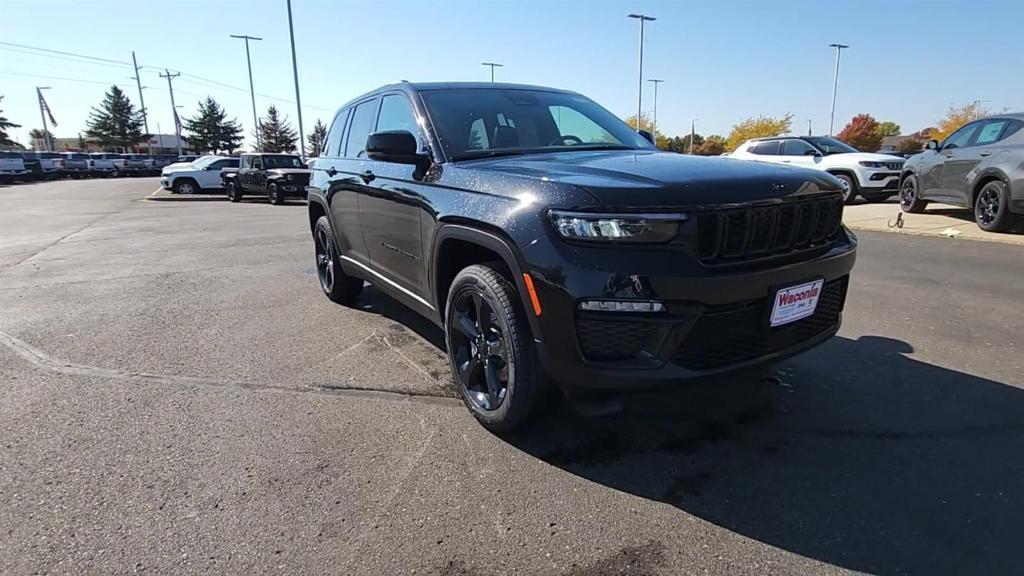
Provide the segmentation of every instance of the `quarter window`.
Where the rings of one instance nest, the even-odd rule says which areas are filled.
[[[350,158],[360,158],[365,156],[365,147],[367,139],[374,126],[379,101],[375,99],[359,104],[353,111],[350,122],[344,156]]]
[[[328,132],[324,145],[324,150],[320,151],[321,155],[327,157],[336,157],[340,155],[341,148],[341,144],[347,119],[350,111],[348,108],[339,112],[336,116]]]

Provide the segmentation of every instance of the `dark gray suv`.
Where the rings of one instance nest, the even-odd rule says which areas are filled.
[[[983,118],[967,124],[950,135],[943,142],[929,141],[927,151],[907,159],[901,176],[900,193],[901,208],[906,212],[919,213],[931,201],[974,209],[975,220],[982,230],[997,232],[1010,230],[1024,212],[1024,133],[1020,130],[1024,125],[1024,112]]]

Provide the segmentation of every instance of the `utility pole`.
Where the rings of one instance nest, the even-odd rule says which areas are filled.
[[[503,64],[491,62],[482,62],[481,65],[490,67],[490,80],[493,84],[494,80],[494,71],[495,67],[503,67]]]
[[[43,151],[50,151],[51,148],[46,118],[45,106],[41,91],[50,89],[50,87],[36,87],[43,128]]]
[[[177,108],[175,103],[172,83],[172,79],[180,75],[180,73],[171,74],[169,70],[165,69],[166,74],[159,74],[160,77],[167,79],[172,107],[173,120],[175,125],[176,142],[178,155],[182,156],[181,137],[181,127],[177,112]]]
[[[658,90],[658,85],[664,82],[664,80],[658,79],[648,79],[649,82],[653,83],[654,87],[654,97],[653,116],[652,120],[653,136],[655,140],[655,145],[657,138],[657,112]]]
[[[973,101],[975,119],[978,119],[982,117],[981,104],[990,102],[990,100],[985,100],[977,99]]]
[[[836,56],[834,76],[834,81],[830,119],[828,136],[831,137],[833,135],[835,106],[836,102],[841,52],[842,50],[851,47],[848,45],[833,43],[828,46],[832,47],[836,49]]]
[[[295,84],[296,102],[298,114],[298,122],[300,145],[300,157],[304,164],[306,159],[305,151],[303,126],[301,104],[298,75],[293,26],[291,6],[291,0],[287,0],[287,7],[292,56],[294,82]]]
[[[691,119],[691,138],[689,144],[689,155],[693,155],[693,150],[695,135],[695,122],[697,119],[693,118],[695,119]]]
[[[637,132],[641,132],[642,108],[643,65],[644,28],[645,21],[653,21],[657,18],[642,14],[631,13],[626,16],[640,21],[639,46],[639,68],[638,91],[638,103],[637,124],[636,128]]]
[[[812,136],[812,120],[810,119],[806,119],[806,121],[808,125],[808,130],[807,134],[808,136]]]
[[[135,52],[132,50],[132,60],[135,76],[132,78],[136,80],[140,99],[140,105],[144,122],[144,128],[147,135],[151,135],[148,128],[148,113],[144,104],[143,89],[139,72],[140,68],[137,63]],[[151,155],[151,142],[146,148],[150,148],[149,152]]]
[[[252,107],[256,140],[256,147],[258,151],[261,148],[260,131],[256,109],[255,100],[255,95],[253,85],[252,69],[249,45],[250,40],[262,41],[262,38],[245,35],[229,35],[233,38],[242,39],[245,41],[247,62],[252,103]]]

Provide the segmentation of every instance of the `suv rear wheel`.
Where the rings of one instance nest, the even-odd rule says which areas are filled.
[[[1006,184],[997,180],[986,183],[978,193],[975,202],[975,216],[976,222],[981,229],[992,232],[1002,232],[1012,228],[1014,217],[1008,210],[1008,196]]]
[[[510,431],[535,414],[544,396],[544,381],[532,347],[528,324],[514,285],[489,265],[472,265],[462,270],[451,283],[445,313],[445,337],[453,376],[462,399],[476,419],[485,427],[496,432]]]
[[[314,237],[316,264],[317,272],[321,288],[325,295],[334,302],[345,305],[353,305],[363,289],[363,280],[349,276],[342,270],[335,245],[333,233],[328,220],[326,216],[321,216],[317,221],[314,228]]]

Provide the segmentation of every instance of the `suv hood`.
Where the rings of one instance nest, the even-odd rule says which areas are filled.
[[[287,174],[302,174],[309,175],[311,172],[311,170],[304,168],[274,168],[267,171],[284,175]]]
[[[833,162],[848,164],[862,161],[889,162],[896,160],[902,161],[904,158],[898,156],[875,153],[855,152],[857,153],[837,153],[828,155],[823,158],[829,159]]]
[[[674,152],[629,151],[560,152],[471,161],[458,164],[462,168],[474,171],[494,172],[575,186],[587,191],[604,207],[646,208],[727,204],[785,197],[791,195],[840,190],[839,182],[822,171],[720,157],[686,156]]]

